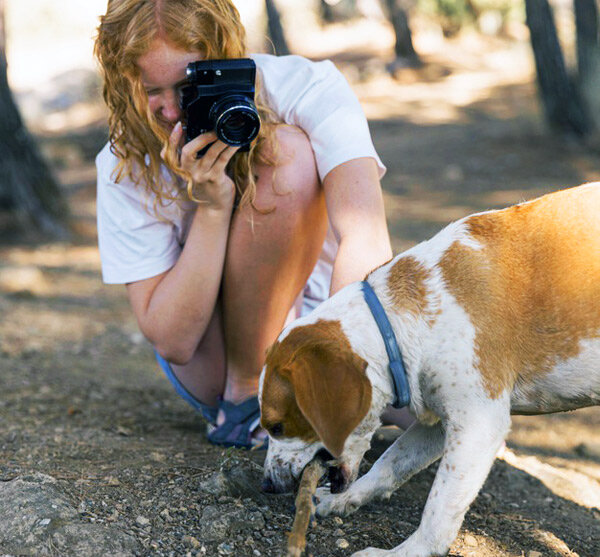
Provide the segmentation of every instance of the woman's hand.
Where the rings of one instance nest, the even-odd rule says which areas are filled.
[[[235,196],[235,186],[233,182],[225,172],[227,165],[239,147],[230,146],[217,139],[215,132],[211,131],[200,135],[181,147],[179,158],[181,167],[190,174],[194,185],[194,194],[201,202],[205,202],[208,206],[217,209],[231,209]],[[169,148],[177,153],[182,142],[183,134],[182,124],[178,122],[174,128],[169,139]],[[197,154],[210,144],[210,148],[198,159]]]

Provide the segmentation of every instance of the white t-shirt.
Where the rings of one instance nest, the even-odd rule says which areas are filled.
[[[261,75],[264,99],[279,118],[287,124],[296,125],[306,132],[313,148],[320,178],[324,178],[333,168],[347,161],[362,157],[373,157],[377,162],[382,177],[386,169],[374,149],[365,116],[357,99],[344,78],[330,61],[312,62],[300,56],[277,57],[264,54],[251,55]],[[191,202],[170,203],[158,208],[158,215],[153,211],[154,199],[141,187],[124,177],[118,184],[113,180],[113,172],[118,162],[108,143],[97,156],[97,206],[98,234],[103,280],[110,284],[122,284],[150,278],[170,269],[178,259],[187,236],[195,204]],[[325,241],[322,254],[304,295],[317,301],[327,298],[332,266],[337,250],[337,244],[330,230]]]

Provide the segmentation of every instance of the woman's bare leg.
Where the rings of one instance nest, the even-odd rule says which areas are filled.
[[[258,183],[256,206],[261,210],[276,208],[265,215],[249,207],[237,211],[232,222],[224,273],[223,296],[224,327],[227,358],[227,377],[224,398],[236,403],[257,392],[259,375],[263,365],[266,350],[274,341],[282,329],[289,311],[312,271],[321,251],[328,225],[324,196],[319,181],[313,152],[305,135],[294,128],[280,127],[277,131],[280,157],[286,157],[283,164],[275,168],[263,166],[257,169]]]
[[[179,365],[171,364],[174,373],[178,379],[195,398],[206,405],[213,407],[217,406],[218,397],[224,393],[226,376],[226,365],[225,346],[223,334],[221,304],[217,304],[206,332],[199,344],[191,360],[186,365]]]

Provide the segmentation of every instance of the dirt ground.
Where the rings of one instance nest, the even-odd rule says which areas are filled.
[[[137,329],[122,288],[102,285],[95,239],[93,158],[107,137],[102,119],[82,127],[67,125],[55,132],[42,131],[37,135],[70,199],[77,235],[71,243],[41,242],[6,227],[0,260],[0,485],[40,472],[56,479],[59,490],[77,511],[76,521],[104,526],[106,532],[126,533],[132,541],[128,555],[202,555],[280,556],[293,515],[293,496],[265,496],[258,491],[264,454],[219,449],[206,443],[204,422],[176,396],[155,365],[151,350]],[[365,48],[330,53],[352,82],[370,118],[374,141],[389,170],[383,181],[390,229],[396,253],[428,237],[452,220],[477,210],[500,207],[556,189],[595,179],[600,173],[598,152],[546,133],[537,104],[527,45],[470,37],[427,54],[423,70],[402,72],[395,81],[386,76],[382,54]],[[600,408],[557,415],[515,418],[505,453],[496,462],[450,551],[452,556],[600,556]],[[435,465],[410,480],[389,502],[372,504],[345,519],[318,519],[309,531],[308,553],[315,556],[345,556],[368,545],[390,548],[400,544],[417,526],[435,471]],[[12,542],[0,536],[0,554],[65,554],[48,541]],[[365,463],[366,470],[396,432],[383,429]],[[81,121],[70,113],[58,113],[64,122]]]

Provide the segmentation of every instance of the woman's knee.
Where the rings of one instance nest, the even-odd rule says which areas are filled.
[[[257,207],[262,208],[270,205],[273,209],[294,212],[303,210],[323,202],[323,194],[318,174],[314,153],[307,136],[299,127],[287,126],[277,126],[274,136],[276,143],[272,155],[276,162],[274,166],[268,167],[261,166],[258,173],[259,179],[257,186]]]

